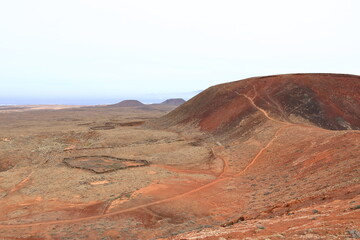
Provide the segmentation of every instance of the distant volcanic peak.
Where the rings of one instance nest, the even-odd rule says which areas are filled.
[[[116,104],[114,104],[114,106],[123,107],[139,107],[144,106],[144,104],[137,100],[126,100],[122,101]]]
[[[168,99],[161,103],[163,105],[174,105],[178,106],[186,102],[184,99],[180,98],[174,98],[172,99]]]
[[[360,129],[360,76],[340,74],[315,73],[317,74],[290,74],[256,77],[218,85],[209,88],[196,96],[172,112],[160,119],[166,126],[190,124],[196,124],[203,131],[212,132],[235,131],[242,127],[246,128],[248,124],[260,123],[267,120],[279,123],[308,124],[331,130]]]

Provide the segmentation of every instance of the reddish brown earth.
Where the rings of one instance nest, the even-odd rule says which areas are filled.
[[[360,77],[351,75],[315,74],[296,74],[254,78],[215,86],[210,88],[161,118],[149,121],[143,126],[121,127],[86,135],[75,132],[63,140],[70,146],[61,152],[49,152],[60,159],[41,163],[35,168],[29,166],[17,171],[18,165],[0,174],[1,199],[0,236],[4,239],[240,239],[350,239],[360,232],[360,160]],[[89,171],[69,168],[59,165],[63,158],[102,152],[106,155],[149,160],[151,166],[115,171],[95,178]],[[61,171],[63,177],[55,179],[66,185],[65,179],[74,183],[86,178],[86,188],[59,188],[68,196],[54,198],[50,189],[42,192],[36,191],[41,175],[48,169],[55,173]],[[70,136],[88,136],[98,143],[90,145]],[[10,175],[19,180],[16,184],[2,184]],[[77,125],[77,131],[89,129],[89,125]],[[1,139],[12,139],[17,137],[9,134]],[[79,198],[71,195],[82,191],[83,195]],[[125,185],[133,186],[126,191]],[[115,196],[106,196],[113,191]],[[52,185],[56,182],[48,177]]]
[[[235,82],[214,86],[199,94],[179,108],[173,111],[162,119],[166,125],[171,125],[195,123],[204,131],[222,133],[229,129],[232,133],[239,122],[245,119],[250,115],[257,111],[266,110],[264,119],[268,119],[283,122],[308,124],[331,130],[360,129],[360,93],[359,76],[338,74],[293,74],[289,75],[281,75],[252,78]]]

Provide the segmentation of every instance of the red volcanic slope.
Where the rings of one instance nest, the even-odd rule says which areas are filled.
[[[359,209],[360,189],[359,178],[360,130],[360,77],[351,75],[329,74],[292,74],[253,78],[211,87],[161,119],[160,123],[166,126],[196,126],[201,130],[212,134],[212,139],[218,140],[220,151],[215,151],[215,155],[224,160],[223,172],[216,180],[199,190],[197,200],[202,204],[211,203],[218,209],[212,209],[211,216],[214,220],[221,216],[228,220],[222,223],[202,231],[190,231],[167,239],[205,239],[210,240],[231,239],[347,239],[357,234],[360,227]],[[246,220],[242,222],[239,217]]]
[[[265,109],[269,117],[277,121],[280,121],[314,125],[323,128],[333,130],[356,129],[360,129],[360,76],[340,74],[288,74],[284,75],[279,75],[251,78],[234,82],[217,85],[209,88],[188,101],[180,107],[160,119],[162,124],[167,127],[182,124],[196,124],[201,130],[215,133],[233,129],[236,126],[249,115],[259,110]],[[260,116],[264,119],[265,116]]]
[[[212,136],[208,138],[196,137],[197,144],[208,144],[210,156],[191,165],[186,164],[175,166],[171,162],[165,168],[176,173],[155,182],[131,195],[129,200],[110,208],[108,200],[78,207],[71,206],[70,211],[59,211],[59,207],[44,214],[31,214],[22,222],[5,218],[19,206],[12,206],[3,198],[5,206],[0,223],[0,237],[7,239],[31,239],[47,239],[78,238],[96,239],[100,237],[115,239],[205,239],[209,240],[230,239],[347,239],[360,230],[360,171],[360,130],[360,99],[360,76],[332,74],[295,74],[253,78],[212,87],[182,105],[172,112],[154,122],[164,127],[179,126],[191,126],[181,129],[180,133],[194,140],[184,132],[193,125]],[[36,202],[30,209],[46,207],[54,203]],[[30,173],[15,189],[32,178]],[[211,178],[199,178],[199,174],[210,174]]]

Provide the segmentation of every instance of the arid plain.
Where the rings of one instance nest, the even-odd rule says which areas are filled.
[[[135,101],[127,101],[116,105],[55,109],[38,109],[1,107],[0,115],[0,239],[247,239],[351,239],[360,234],[360,177],[360,76],[331,74],[296,74],[253,78],[211,87],[180,106],[178,100],[160,105],[143,105]]]

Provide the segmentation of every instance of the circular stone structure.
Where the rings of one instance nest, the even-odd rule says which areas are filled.
[[[114,127],[116,126],[109,125],[105,125],[103,126],[98,126],[90,127],[91,130],[108,130],[116,128]]]
[[[119,158],[108,156],[77,156],[79,157],[64,158],[63,162],[70,167],[83,169],[92,171],[96,173],[105,173],[122,169],[138,167],[147,166],[151,164],[145,160],[136,160]]]

